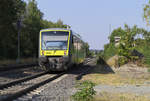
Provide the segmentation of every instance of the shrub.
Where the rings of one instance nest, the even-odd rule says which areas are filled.
[[[117,52],[116,48],[114,44],[111,43],[109,44],[104,45],[104,51],[102,55],[100,56],[102,57],[106,60],[107,60],[111,57],[115,55]]]
[[[128,59],[127,58],[122,56],[123,57],[119,57],[118,62],[119,67],[120,66],[125,64],[128,63]]]
[[[79,91],[75,93],[72,97],[75,101],[89,101],[93,100],[93,95],[97,94],[96,93],[96,92],[93,87],[96,85],[90,81],[84,81],[76,86],[78,87],[76,88],[79,88]]]

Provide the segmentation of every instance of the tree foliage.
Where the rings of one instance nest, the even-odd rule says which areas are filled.
[[[116,36],[120,36],[120,37],[125,35],[125,31],[120,27],[114,30],[113,31],[109,37],[110,43],[114,43],[113,44],[115,43],[115,38]]]
[[[90,50],[89,49],[89,45],[86,41],[82,46],[82,48],[80,48],[85,50],[85,55],[86,57],[90,57],[92,55]]]
[[[23,13],[25,7],[25,3],[23,1],[19,0],[1,0],[0,3],[0,49],[1,47],[0,54],[1,57],[0,58],[4,58],[5,56],[5,58],[10,56],[10,52],[12,57],[13,58],[16,54],[17,48],[16,43],[17,45],[17,31],[16,27],[17,21],[22,13]]]
[[[144,17],[143,15],[145,22],[146,20],[147,25],[150,25],[150,0],[149,1],[145,6],[143,10],[144,10]]]
[[[42,26],[42,21],[43,13],[38,9],[37,4],[35,1],[36,0],[30,0],[26,8],[26,12],[24,17],[24,21],[23,22],[24,26],[22,30],[22,46],[26,46],[24,47],[22,47],[22,51],[25,50],[24,52],[26,52],[23,54],[27,55],[28,54],[32,55],[31,54],[35,56],[38,51],[38,38],[39,34],[38,36],[39,31],[45,26]],[[23,42],[28,41],[25,43]],[[26,38],[26,39],[24,38],[25,36]],[[31,51],[28,51],[29,50]]]
[[[148,55],[146,51],[148,51],[144,49],[148,49],[147,47],[150,43],[150,32],[149,32],[142,28],[138,28],[136,25],[132,27],[129,27],[129,26],[125,24],[124,28],[119,28],[115,29],[109,37],[110,41],[111,42],[105,45],[104,46],[104,51],[102,55],[103,55],[104,59],[107,59],[117,54],[119,57],[120,55],[120,60],[118,61],[122,64],[125,63],[129,61],[134,61],[139,59],[139,56],[133,55],[136,50],[136,52],[138,51],[142,53],[143,54],[148,56]],[[119,45],[116,45],[115,38],[116,36],[120,37]]]
[[[137,31],[138,31],[136,26],[132,27],[134,28],[129,28],[129,26],[125,25],[125,31],[124,29],[125,33],[122,37],[121,35],[121,38],[120,43],[118,49],[118,55],[126,57],[126,58],[131,60],[133,58],[131,52],[134,50],[135,46],[134,48],[135,41],[134,43],[134,38],[137,33]]]
[[[29,0],[28,4],[22,0],[0,0],[0,49],[1,47],[0,54],[0,59],[16,59],[17,57],[17,46],[18,40],[17,38],[19,29],[22,29],[20,30],[21,36],[20,42],[21,50],[21,57],[33,57],[37,56],[38,52],[38,42],[39,32],[41,29],[50,28],[65,28],[68,26],[62,23],[64,22],[60,19],[56,22],[48,21],[44,19],[43,20],[43,15],[44,15],[37,6],[37,2],[34,0]],[[21,20],[21,27],[20,25],[18,29],[17,23]]]

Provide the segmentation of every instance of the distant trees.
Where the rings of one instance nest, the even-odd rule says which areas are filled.
[[[89,44],[86,42],[85,42],[82,47],[81,49],[85,49],[85,54],[86,52],[85,56],[87,57],[90,57],[92,54],[89,48]]]
[[[66,28],[68,26],[62,23],[64,22],[59,19],[56,23],[42,19],[44,14],[38,9],[37,4],[35,0],[29,0],[28,4],[27,4],[22,0],[0,0],[0,59],[16,59],[17,57],[17,42],[18,42],[17,38],[18,32],[17,23],[20,19],[21,21],[21,27],[20,25],[21,32],[21,57],[24,57],[22,58],[37,56],[38,52],[38,39],[40,29],[56,27],[62,28]]]

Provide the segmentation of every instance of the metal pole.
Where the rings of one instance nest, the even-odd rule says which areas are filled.
[[[18,64],[20,61],[20,30],[21,20],[19,19],[17,23],[18,31],[18,49],[17,62]]]
[[[77,64],[78,62],[78,57],[79,59],[78,54],[78,40],[77,43]]]

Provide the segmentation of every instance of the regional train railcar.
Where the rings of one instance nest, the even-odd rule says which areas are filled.
[[[39,38],[39,65],[46,70],[53,71],[62,71],[66,70],[74,64],[78,64],[82,62],[83,62],[85,56],[85,52],[83,46],[84,43],[79,36],[79,35],[73,33],[73,31],[69,29],[55,28],[51,28],[49,29],[44,29],[40,31]]]

